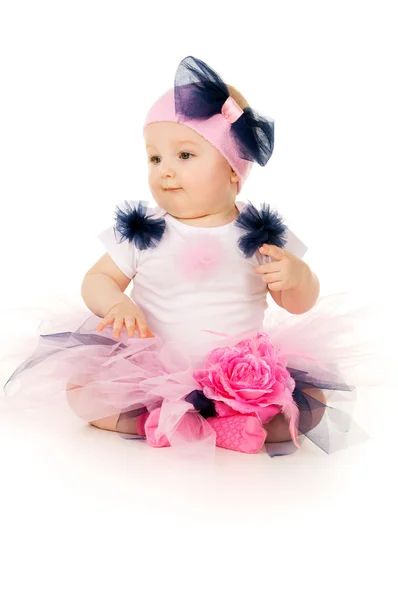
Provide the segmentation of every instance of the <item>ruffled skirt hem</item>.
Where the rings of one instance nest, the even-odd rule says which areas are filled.
[[[370,438],[352,419],[358,385],[367,386],[381,383],[383,376],[383,358],[376,352],[375,337],[369,335],[369,320],[377,316],[372,308],[351,307],[348,295],[338,294],[320,298],[314,308],[301,315],[292,315],[281,309],[267,309],[262,331],[243,332],[240,336],[223,336],[214,331],[214,348],[230,348],[266,333],[294,385],[284,387],[284,394],[275,394],[266,402],[263,395],[257,405],[250,395],[224,388],[212,393],[198,384],[197,363],[178,341],[164,341],[159,338],[129,337],[124,329],[120,338],[116,340],[110,327],[98,332],[96,328],[101,319],[90,313],[77,328],[68,328],[68,324],[76,323],[76,313],[64,314],[62,331],[57,319],[46,321],[41,325],[36,349],[17,367],[4,385],[3,405],[20,410],[67,402],[82,419],[88,423],[118,414],[117,431],[124,439],[144,440],[144,435],[129,435],[128,421],[148,412],[160,409],[156,440],[165,435],[170,445],[183,450],[213,451],[218,438],[208,418],[239,413],[257,416],[265,425],[281,412],[290,424],[291,439],[279,442],[265,442],[264,448],[270,456],[292,454],[300,447],[297,435],[303,435],[328,454]],[[247,373],[234,380],[234,385],[247,391]],[[316,426],[312,427],[316,411],[322,411],[322,417]],[[204,369],[210,355],[205,355],[199,368]],[[322,390],[324,401],[320,401],[315,391]],[[237,397],[239,402],[229,401]]]

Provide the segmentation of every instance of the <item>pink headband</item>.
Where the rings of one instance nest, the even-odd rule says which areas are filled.
[[[219,76],[202,61],[189,55],[180,64],[177,70],[174,88],[170,89],[155,102],[145,118],[144,127],[155,122],[171,122],[182,123],[195,131],[215,147],[224,157],[239,177],[236,191],[239,195],[243,184],[250,172],[254,161],[264,166],[273,152],[273,122],[261,117],[249,107],[242,109],[230,95],[226,85]]]

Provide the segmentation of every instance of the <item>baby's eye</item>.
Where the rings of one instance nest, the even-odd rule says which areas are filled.
[[[154,159],[156,159],[160,157],[156,155],[149,158],[150,163],[151,162],[154,162],[153,158]],[[187,152],[181,152],[180,155],[184,155],[195,156],[191,153]],[[155,164],[159,164],[157,163],[159,162],[155,161]]]

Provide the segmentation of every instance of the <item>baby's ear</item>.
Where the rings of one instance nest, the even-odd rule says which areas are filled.
[[[239,177],[233,169],[231,169],[231,182],[233,183],[237,183],[239,181]]]

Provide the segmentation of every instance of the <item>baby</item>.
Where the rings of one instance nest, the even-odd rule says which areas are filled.
[[[255,114],[245,99],[233,86],[226,85],[204,62],[188,56],[180,64],[181,81],[154,104],[145,121],[144,136],[148,162],[148,184],[157,207],[150,214],[149,209],[130,205],[125,211],[119,209],[115,227],[108,229],[99,236],[107,252],[87,271],[82,283],[81,294],[89,310],[102,319],[97,326],[98,333],[111,326],[115,340],[123,337],[123,329],[129,338],[176,340],[190,352],[202,356],[217,345],[216,332],[238,335],[245,331],[260,331],[267,306],[266,296],[268,291],[275,303],[289,313],[302,314],[314,307],[319,295],[319,281],[308,265],[289,248],[289,242],[283,246],[277,236],[265,238],[268,243],[258,243],[255,234],[251,249],[239,242],[251,208],[236,199],[254,161],[264,166],[273,152],[273,122]],[[89,421],[96,427],[128,434],[144,433],[140,413],[122,421],[115,406],[115,414]],[[268,443],[291,440],[291,428],[280,411],[262,425]],[[318,409],[312,412],[306,431],[317,426],[325,411],[326,399],[321,389],[308,387],[301,390],[318,401]],[[67,388],[69,405],[79,414],[78,384],[68,383]],[[228,91],[214,114],[208,109],[217,104],[216,85]],[[135,283],[130,297],[123,293],[133,279]],[[216,444],[223,447],[223,436],[220,429]],[[192,74],[208,87],[195,85]]]

